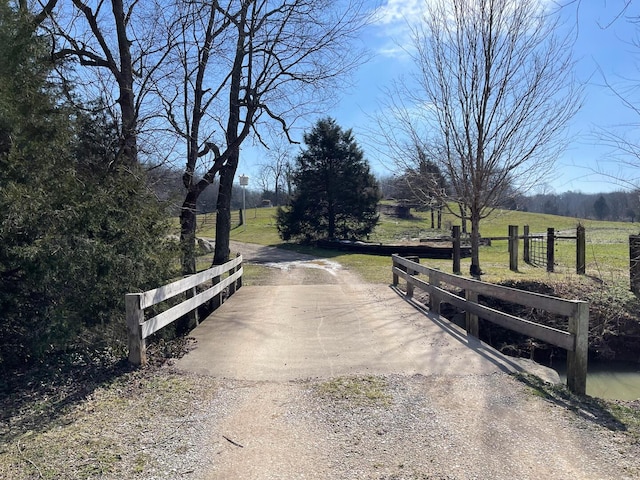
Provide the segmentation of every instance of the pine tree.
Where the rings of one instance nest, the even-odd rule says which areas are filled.
[[[603,195],[600,195],[594,203],[593,207],[597,220],[603,220],[608,217],[610,212],[610,208],[606,200]]]
[[[297,239],[308,241],[324,238],[356,239],[365,237],[374,229],[378,219],[376,209],[379,198],[378,187],[362,151],[355,141],[351,130],[343,131],[334,119],[326,118],[318,121],[311,131],[303,136],[306,147],[296,159],[296,163],[292,174],[294,193],[289,208],[278,210],[277,224],[280,235],[284,240]]]

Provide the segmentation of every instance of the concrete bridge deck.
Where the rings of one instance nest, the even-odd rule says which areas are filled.
[[[249,380],[285,380],[358,374],[410,374],[437,375],[479,374],[520,371],[524,368],[519,361],[505,356],[474,338],[447,320],[432,314],[418,303],[406,300],[398,290],[386,285],[362,284],[355,276],[333,264],[280,251],[271,255],[263,248],[248,254],[249,260],[270,264],[275,272],[270,285],[245,286],[191,333],[197,342],[195,349],[177,362],[177,368],[213,376]]]

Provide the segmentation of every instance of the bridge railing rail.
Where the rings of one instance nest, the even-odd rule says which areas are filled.
[[[219,295],[218,305],[222,303],[222,294],[227,288],[230,296],[242,285],[242,255],[237,257],[222,265],[216,266],[160,287],[140,293],[129,293],[125,294],[126,318],[128,331],[129,361],[135,365],[142,365],[146,363],[146,344],[145,339],[154,333],[178,319],[190,313],[206,302]],[[150,318],[145,320],[145,310],[184,292],[188,293],[186,300]],[[211,286],[203,291],[197,293],[196,288],[209,280],[213,280]]]
[[[415,286],[429,294],[429,309],[435,314],[440,315],[440,303],[446,302],[466,312],[466,330],[469,335],[479,337],[478,317],[508,329],[533,337],[567,350],[567,385],[571,391],[582,394],[586,393],[588,339],[589,303],[584,301],[563,299],[492,284],[447,273],[426,266],[398,255],[392,255],[393,284],[398,285],[400,277],[406,281],[406,297],[413,297]],[[544,325],[511,315],[481,304],[477,301],[480,295],[494,298],[564,316],[568,318],[568,327],[566,331]],[[463,298],[445,289],[441,288],[441,284],[447,284],[464,290],[465,294]]]

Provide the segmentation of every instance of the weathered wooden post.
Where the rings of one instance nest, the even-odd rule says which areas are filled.
[[[406,296],[409,298],[412,298],[414,293],[414,286],[411,282],[409,278],[407,278]],[[415,256],[409,256],[405,259],[412,262],[419,263],[419,257]],[[417,273],[411,266],[407,266],[407,273],[409,277]]]
[[[588,355],[589,310],[589,306],[588,302],[580,301],[576,303],[576,309],[569,318],[568,331],[575,336],[575,343],[573,351],[569,350],[567,354],[567,386],[572,392],[584,395],[586,391],[587,365]]]
[[[144,311],[141,307],[142,293],[126,293],[125,298],[126,319],[128,335],[128,344],[129,352],[128,359],[130,363],[138,366],[146,364],[146,349],[145,340],[142,336],[142,324],[144,321]]]
[[[237,281],[231,283],[228,287],[229,291],[229,297],[233,295],[236,291],[237,287]],[[232,267],[229,271],[228,276],[231,276],[240,270],[240,265],[236,265],[238,266]],[[238,253],[236,255],[236,260],[242,254]]]
[[[211,298],[212,306],[212,310],[216,310],[218,308],[223,304],[224,300],[224,291],[219,291],[221,292],[215,295],[214,295],[212,299]],[[220,283],[222,279],[223,278],[220,275],[212,277],[212,286],[214,286]]]
[[[434,207],[431,207],[430,210],[431,225],[431,229],[434,229],[435,227],[434,209]]]
[[[236,284],[236,290],[241,288],[242,286],[242,276],[241,276],[237,279]],[[240,262],[237,267],[236,266],[235,272],[237,272],[242,269],[242,262]],[[236,257],[240,257],[241,255],[239,251],[236,256]]]
[[[529,227],[528,225],[524,225],[523,230],[523,241],[524,239],[523,246],[523,259],[525,263],[530,263],[530,246]]]
[[[430,290],[429,295],[429,307],[430,311],[437,315],[440,315],[440,298],[437,294]],[[439,282],[435,276],[435,272],[429,269],[429,284],[434,287],[439,287]]]
[[[439,231],[442,227],[442,205],[439,205],[437,211],[437,228]]]
[[[392,274],[392,284],[393,286],[397,286],[399,282],[399,278],[397,274],[394,271]],[[393,255],[392,257],[392,270],[395,266],[397,269],[398,265],[395,261],[395,257]]]
[[[452,227],[452,246],[453,268],[453,273],[457,275],[461,275],[461,245],[460,230],[460,226],[456,225]]]
[[[479,327],[478,316],[465,311],[466,332],[471,335],[477,338],[479,337]],[[479,302],[478,301],[478,293],[467,288],[465,292],[465,300],[475,303]]]
[[[585,275],[586,271],[586,238],[585,227],[579,223],[576,229],[576,273]]]
[[[511,271],[518,272],[518,225],[508,225],[508,234],[509,238],[508,242],[509,258],[509,267]]]
[[[188,331],[194,328],[199,325],[199,321],[200,317],[199,312],[196,307],[194,310],[187,314],[184,320],[179,328],[184,328]],[[194,287],[186,291],[186,298],[189,299],[193,298],[198,294],[197,289],[198,288]]]
[[[554,228],[548,228],[547,231],[547,272],[554,272],[555,254],[555,237]]]
[[[629,238],[630,264],[630,284],[631,290],[635,295],[640,295],[640,235],[630,235]]]

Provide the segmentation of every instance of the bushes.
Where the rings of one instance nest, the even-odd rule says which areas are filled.
[[[102,343],[105,335],[116,339],[120,330],[124,331],[124,293],[156,286],[172,275],[172,246],[164,241],[167,228],[163,207],[147,189],[143,168],[117,166],[118,131],[114,122],[105,114],[87,114],[62,100],[64,96],[57,86],[50,83],[49,66],[45,58],[47,48],[6,4],[0,1],[0,340],[0,368],[10,368],[37,360],[48,354],[68,348],[81,340],[84,332],[92,330],[91,343]]]
[[[0,270],[0,308],[2,312],[0,356],[0,365],[13,364],[39,358],[54,350],[67,347],[86,329],[113,324],[124,330],[124,293],[157,286],[172,276],[174,252],[170,243],[164,241],[166,225],[161,207],[130,172],[116,172],[100,179],[82,182],[76,177],[72,186],[55,190],[15,188],[2,197],[8,214],[0,230]]]

